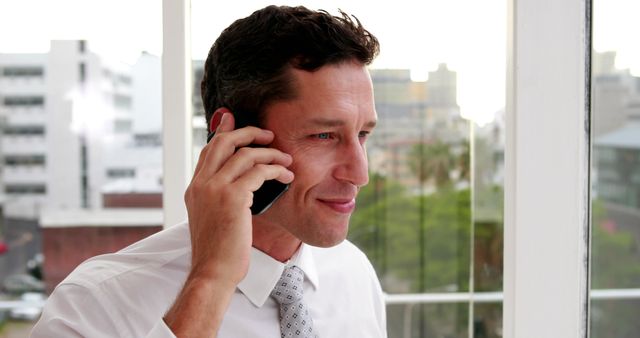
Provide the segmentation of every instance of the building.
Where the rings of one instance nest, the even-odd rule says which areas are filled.
[[[628,69],[616,69],[615,64],[616,52],[595,53],[593,64],[593,102],[592,106],[593,148],[592,180],[593,184],[594,213],[599,217],[603,217],[602,224],[596,224],[611,232],[622,232],[631,234],[636,242],[640,242],[640,171],[640,77],[633,76]]]
[[[637,244],[640,240],[640,118],[628,122],[625,126],[598,137],[594,141],[594,161],[593,165],[594,175],[594,200],[601,206],[606,218],[605,225],[609,231],[620,231],[632,234]]]
[[[37,219],[44,209],[63,210],[102,209],[102,187],[120,179],[135,177],[140,169],[148,175],[150,168],[156,168],[157,179],[161,180],[161,79],[159,58],[144,52],[133,66],[106,60],[90,51],[85,41],[52,41],[49,52],[42,54],[0,54],[0,120],[4,126],[0,135],[0,155],[3,168],[0,178],[0,186],[5,197],[6,217]]]
[[[370,69],[374,89],[375,103],[379,120],[374,133],[367,143],[367,147],[371,169],[404,185],[419,193],[433,191],[434,187],[429,182],[419,182],[419,180],[409,167],[409,159],[412,149],[420,144],[428,144],[437,141],[450,145],[453,153],[460,153],[462,144],[468,142],[469,132],[468,122],[461,117],[457,99],[457,78],[456,73],[448,69],[445,64],[440,64],[437,70],[429,73],[428,81],[412,81],[410,69]]]
[[[625,126],[596,138],[594,144],[595,161],[594,166],[597,170],[596,177],[596,188],[597,196],[606,202],[623,208],[634,209],[640,212],[640,120],[629,123]]]
[[[640,77],[633,76],[628,69],[621,70],[615,68],[616,52],[605,52],[603,53],[594,53],[593,69],[592,98],[594,135],[599,136],[603,135],[622,127],[631,116],[636,115],[640,115]]]
[[[96,255],[113,252],[123,248],[162,229],[162,210],[145,208],[141,209],[119,209],[57,211],[53,210],[44,214],[40,219],[40,224],[42,231],[42,252],[45,258],[43,267],[46,287],[49,292],[83,261]]]
[[[46,124],[45,101],[46,96],[45,67],[46,59],[45,55],[30,54],[14,55],[0,54],[0,120],[3,126],[0,136],[0,148],[2,171],[0,185],[3,189],[0,193],[4,195],[5,215],[9,215],[13,212],[24,214],[35,214],[40,206],[46,204],[46,138],[45,134]],[[10,211],[5,204],[11,204]]]
[[[118,250],[162,228],[161,64],[158,57],[143,52],[134,65],[111,62],[90,51],[86,41],[52,41],[49,52],[41,54],[0,54],[0,155],[2,167],[0,181],[2,209],[10,223],[27,222],[38,223],[40,228],[33,230],[35,238],[42,238],[41,250],[45,255],[45,280],[50,290],[83,260],[95,255]],[[15,262],[17,270],[22,264]]]

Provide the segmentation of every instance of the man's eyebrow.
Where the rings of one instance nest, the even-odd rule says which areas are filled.
[[[306,125],[310,126],[331,127],[335,127],[344,126],[345,122],[344,120],[325,118],[313,118],[306,123]],[[378,122],[376,120],[367,121],[364,126],[367,128],[374,128]]]

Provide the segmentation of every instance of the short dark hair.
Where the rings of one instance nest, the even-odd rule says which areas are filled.
[[[248,17],[236,21],[223,31],[210,50],[205,64],[201,90],[208,129],[213,112],[220,107],[226,107],[235,113],[261,114],[267,105],[275,101],[295,98],[296,94],[290,71],[291,67],[308,71],[314,71],[325,65],[339,63],[353,60],[368,66],[379,53],[379,44],[376,38],[363,27],[358,19],[340,11],[341,16],[334,16],[323,10],[313,11],[304,7],[270,6],[254,12]],[[258,120],[259,114],[252,118]]]

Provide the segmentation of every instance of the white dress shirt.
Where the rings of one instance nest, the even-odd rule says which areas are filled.
[[[191,250],[188,223],[182,223],[153,235],[116,253],[98,256],[84,262],[55,289],[46,304],[41,318],[32,331],[32,337],[175,337],[163,321],[163,316],[173,304],[190,270]],[[259,250],[252,248],[250,265],[247,275],[237,287],[218,333],[218,337],[280,337],[278,305],[270,294],[286,265],[296,265],[304,271],[304,298],[314,322],[314,330],[320,338],[371,337],[386,337],[385,305],[380,285],[371,264],[363,253],[347,240],[332,248],[318,248],[303,244],[295,255],[285,264],[275,260]]]

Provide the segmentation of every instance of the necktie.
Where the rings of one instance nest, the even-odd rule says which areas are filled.
[[[271,295],[280,305],[280,316],[281,338],[296,338],[300,337],[309,338],[317,337],[313,331],[313,322],[307,308],[302,299],[303,295],[303,285],[304,275],[302,270],[296,266],[290,266],[284,270]]]

